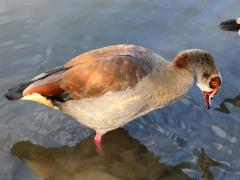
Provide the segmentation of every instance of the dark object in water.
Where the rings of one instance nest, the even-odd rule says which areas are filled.
[[[236,18],[238,19],[233,19],[224,21],[219,24],[219,26],[222,30],[227,31],[239,31],[240,29],[240,18]]]

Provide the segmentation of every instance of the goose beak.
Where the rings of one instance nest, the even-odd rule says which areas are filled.
[[[202,92],[204,97],[205,97],[205,104],[207,109],[210,109],[211,107],[212,100],[214,96],[217,92],[219,90],[215,90],[208,92],[204,91]]]
[[[225,31],[238,31],[240,30],[240,26],[239,22],[240,20],[239,18],[237,19],[233,19],[221,22],[219,25],[220,28]]]

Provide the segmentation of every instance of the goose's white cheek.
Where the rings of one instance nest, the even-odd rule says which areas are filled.
[[[208,83],[205,83],[197,82],[197,86],[199,87],[201,91],[208,92],[212,91],[213,90],[209,87]]]

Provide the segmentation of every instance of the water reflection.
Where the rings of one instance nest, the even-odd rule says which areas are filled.
[[[240,107],[240,95],[235,96],[237,97],[231,98],[227,98],[223,100],[225,101],[222,101],[219,107],[220,108],[215,108],[216,110],[221,112],[229,114],[230,112],[230,111],[226,105],[226,103],[229,103],[235,106]]]
[[[220,163],[215,160],[214,160],[207,156],[207,155],[204,150],[205,149],[201,149],[200,154],[199,152],[198,159],[196,164],[196,168],[201,172],[202,172],[201,180],[212,180],[214,179],[214,175],[213,174],[210,170],[210,167],[215,166],[223,167],[224,165]]]
[[[159,158],[154,156],[154,154],[148,151],[147,148],[131,137],[129,135],[124,129],[119,129],[109,133],[104,136],[104,142],[103,146],[104,152],[104,156],[101,156],[96,153],[95,146],[92,139],[94,137],[89,137],[82,141],[74,147],[65,146],[58,148],[47,148],[43,146],[34,144],[28,141],[17,142],[11,149],[12,154],[25,161],[35,174],[46,179],[92,179],[96,178],[105,180],[110,179],[152,179],[150,180],[159,179],[179,179],[183,180],[191,178],[184,173],[181,169],[190,166],[187,164],[180,164],[176,166],[169,166],[165,164],[159,163]]]

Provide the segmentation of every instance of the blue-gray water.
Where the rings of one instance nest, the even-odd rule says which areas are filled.
[[[190,178],[197,179],[224,179],[231,180],[240,179],[240,107],[240,85],[239,81],[240,59],[240,39],[236,33],[223,32],[218,29],[218,24],[223,20],[239,16],[240,1],[236,0],[201,0],[197,1],[185,0],[120,0],[90,0],[86,1],[74,0],[28,0],[20,1],[0,0],[0,131],[0,180],[6,180],[17,179],[21,180],[30,179],[130,179],[186,179]],[[123,43],[134,43],[154,50],[170,61],[179,51],[192,48],[198,48],[210,51],[215,58],[216,63],[222,73],[223,83],[222,90],[215,96],[213,107],[210,111],[205,109],[203,97],[196,87],[192,89],[184,99],[168,107],[153,112],[125,126],[126,131],[121,129],[106,135],[105,145],[106,151],[104,157],[98,157],[95,153],[91,138],[93,131],[84,127],[69,117],[61,113],[31,102],[10,102],[1,97],[8,87],[31,78],[35,75],[52,67],[61,65],[69,59],[79,54],[89,50],[104,46]]]

